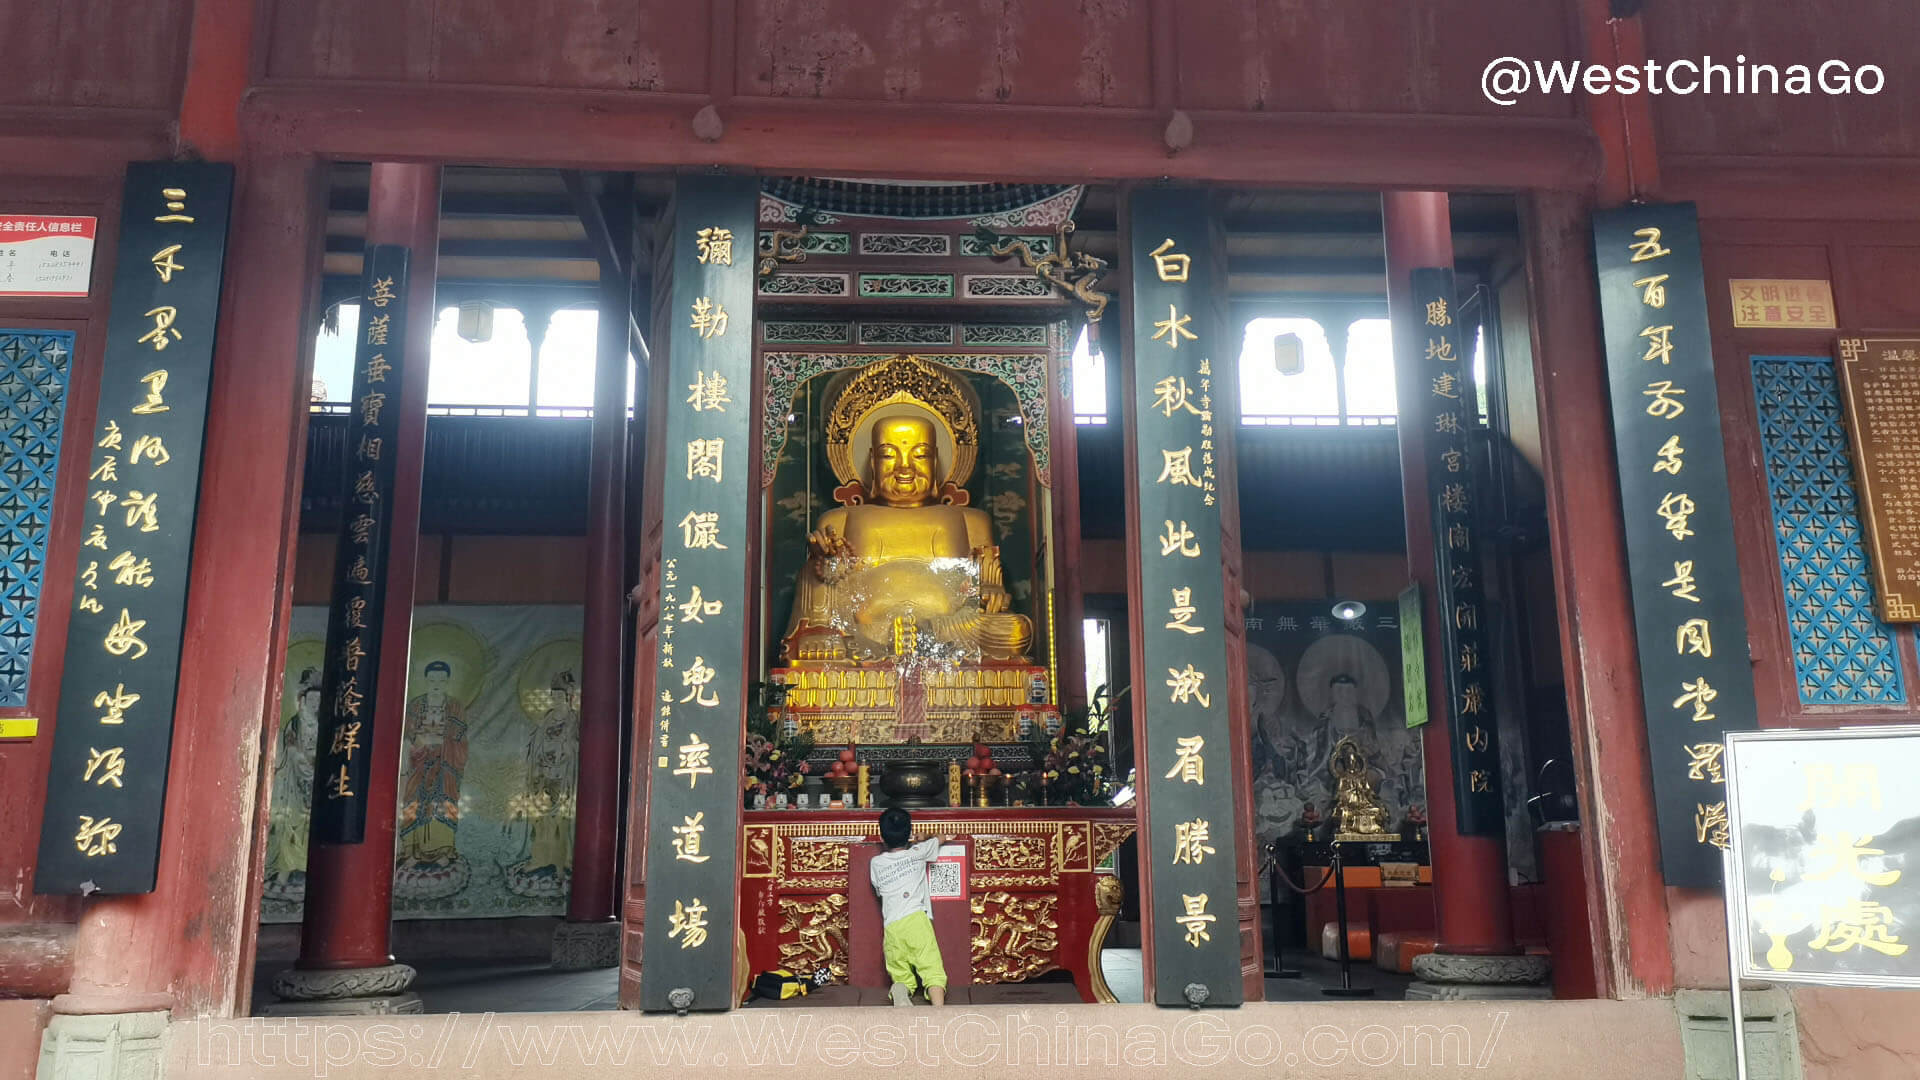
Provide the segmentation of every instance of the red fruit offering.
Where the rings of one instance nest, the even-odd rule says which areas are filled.
[[[850,748],[842,751],[839,756],[839,761],[846,763],[854,763],[856,756],[854,750]]]
[[[991,754],[991,748],[987,745],[983,743],[975,743],[973,749],[973,753],[977,756],[983,758],[990,758]]]
[[[968,772],[979,772],[982,764],[982,759],[976,756],[968,759],[966,766]]]

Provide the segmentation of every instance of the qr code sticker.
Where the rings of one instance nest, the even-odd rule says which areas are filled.
[[[953,899],[961,897],[963,881],[960,863],[951,861],[936,861],[931,864],[929,872],[929,884],[931,899]]]

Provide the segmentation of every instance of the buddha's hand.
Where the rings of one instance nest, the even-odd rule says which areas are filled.
[[[853,548],[849,540],[827,526],[809,535],[807,543],[810,551],[810,565],[817,578],[831,585],[843,577],[849,568],[854,556]]]

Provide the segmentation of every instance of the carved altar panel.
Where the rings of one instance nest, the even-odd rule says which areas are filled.
[[[1057,872],[1053,858],[1056,833],[1021,835],[986,835],[974,837],[973,864],[978,871],[1014,871],[1052,873]]]
[[[848,969],[848,936],[850,925],[847,895],[843,891],[816,897],[783,897],[778,899],[780,916],[778,955],[782,967],[804,977],[823,967],[828,969],[836,981],[845,982]]]
[[[1020,895],[1004,891],[975,894],[971,899],[973,934],[971,942],[973,980],[980,983],[1022,982],[1060,967],[1056,955],[1059,943],[1056,910],[1059,898],[1049,895]]]

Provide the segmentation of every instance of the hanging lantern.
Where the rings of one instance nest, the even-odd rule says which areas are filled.
[[[456,333],[463,339],[471,343],[483,343],[489,341],[493,334],[494,304],[486,301],[469,301],[459,304],[457,311]]]

